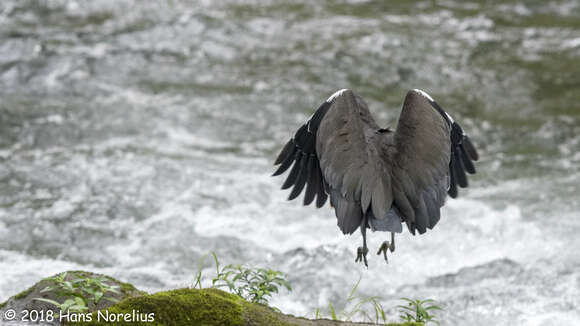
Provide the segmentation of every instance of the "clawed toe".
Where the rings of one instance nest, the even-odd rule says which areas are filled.
[[[357,250],[357,257],[355,260],[355,262],[363,262],[368,269],[368,264],[366,256],[368,252],[368,248],[366,247],[358,247]]]
[[[379,248],[378,252],[377,250],[377,255],[379,255],[382,253],[387,264],[388,264],[387,251],[388,250],[392,252],[394,252],[395,248],[394,233],[391,233],[391,242],[387,241],[384,241]]]
[[[390,242],[387,241],[383,242],[381,246],[380,245],[378,252],[377,250],[377,255],[379,255],[382,253],[387,264],[388,262],[387,251],[389,248],[389,243]]]

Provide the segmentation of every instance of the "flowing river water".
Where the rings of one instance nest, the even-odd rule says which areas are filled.
[[[52,0],[48,1],[2,0],[0,4],[0,302],[42,278],[64,270],[81,269],[105,273],[152,292],[191,285],[201,256],[214,250],[223,263],[246,263],[285,271],[294,289],[276,296],[271,303],[287,313],[312,317],[317,306],[325,311],[329,302],[341,308],[352,286],[361,278],[358,290],[361,296],[380,296],[391,320],[396,320],[399,297],[434,298],[446,309],[437,315],[444,325],[571,325],[580,323],[580,45],[580,2],[571,0],[533,1],[263,1],[241,0],[208,1]],[[422,236],[400,235],[389,265],[373,253],[388,234],[370,233],[369,269],[353,262],[360,235],[342,236],[332,210],[301,206],[301,201],[286,202],[289,191],[279,191],[283,178],[272,178],[274,157],[290,136],[331,93],[347,86],[363,96],[381,125],[395,127],[404,94],[413,87],[426,90],[463,125],[480,151],[477,174],[457,200],[449,199],[436,228]],[[212,276],[209,264],[204,274]]]

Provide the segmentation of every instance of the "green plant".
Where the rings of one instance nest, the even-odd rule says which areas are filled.
[[[403,321],[410,322],[418,322],[426,324],[431,323],[439,324],[434,315],[431,314],[430,311],[439,310],[444,310],[437,305],[434,305],[435,301],[431,299],[421,300],[414,300],[407,298],[400,298],[408,304],[396,306],[400,309],[400,317]]]
[[[217,288],[227,287],[230,291],[242,297],[251,302],[268,304],[268,298],[274,293],[278,293],[279,287],[285,287],[288,291],[292,290],[290,285],[286,280],[282,272],[263,268],[254,268],[242,265],[228,265],[224,267],[212,281],[212,285]]]
[[[67,280],[67,273],[65,272],[45,280],[51,281],[55,284],[46,287],[40,291],[42,293],[47,292],[51,292],[58,296],[67,298],[62,304],[54,300],[43,298],[34,298],[34,300],[46,302],[55,305],[60,311],[81,312],[86,312],[95,308],[98,303],[102,300],[106,300],[115,303],[119,300],[105,295],[109,292],[119,294],[119,286],[109,284],[105,283],[106,277],[81,277],[71,280]]]
[[[230,291],[251,302],[258,303],[267,304],[273,293],[278,293],[280,287],[284,287],[289,291],[293,290],[290,285],[286,280],[285,275],[281,272],[270,269],[250,267],[245,265],[227,265],[220,269],[219,261],[216,254],[212,252],[216,268],[216,276],[212,280],[212,287],[217,288],[226,288]],[[200,261],[193,286],[202,289],[202,267],[208,255],[204,255]]]
[[[198,269],[196,273],[195,280],[193,287],[194,288],[202,289],[202,277],[203,277],[202,273],[202,269],[205,262],[209,254],[205,254],[207,255],[202,256],[198,265]],[[212,257],[213,256],[216,268],[216,275],[220,274],[219,266],[219,262],[217,256],[214,252],[211,252]]]
[[[361,280],[360,278],[351,290],[347,298],[345,308],[341,311],[338,314],[333,304],[329,303],[330,316],[333,320],[352,321],[355,316],[362,317],[363,321],[368,322],[373,322],[377,324],[382,323],[386,323],[386,314],[383,307],[379,302],[380,298],[375,296],[369,297],[362,297],[357,294],[357,290]],[[321,310],[317,308],[315,312],[315,318],[318,319],[322,317]],[[374,312],[369,314],[369,310]]]

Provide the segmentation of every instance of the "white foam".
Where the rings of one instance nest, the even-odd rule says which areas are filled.
[[[86,267],[78,264],[56,259],[41,257],[33,257],[26,254],[16,252],[16,251],[0,249],[0,302],[4,301],[9,297],[19,292],[43,278],[68,270],[77,270]],[[93,271],[96,269],[92,268],[89,270]]]
[[[333,101],[336,97],[340,96],[343,92],[347,91],[349,89],[342,89],[337,91],[329,97],[329,98],[325,101],[329,103]]]

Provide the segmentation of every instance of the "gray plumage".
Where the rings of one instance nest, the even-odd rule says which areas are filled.
[[[293,187],[289,199],[294,199],[305,189],[304,205],[308,205],[316,199],[317,208],[323,206],[328,196],[335,211],[339,228],[346,234],[352,234],[358,227],[381,231],[402,232],[402,223],[406,224],[410,232],[423,233],[435,226],[440,218],[440,208],[444,205],[447,194],[457,197],[457,186],[468,187],[466,173],[475,174],[473,162],[478,159],[478,154],[469,138],[455,121],[425,92],[411,89],[406,95],[396,130],[382,129],[375,122],[362,98],[350,90],[342,90],[337,92],[319,107],[310,120],[300,127],[292,139],[284,146],[275,163],[280,166],[274,175],[280,175],[292,166],[283,188]]]

